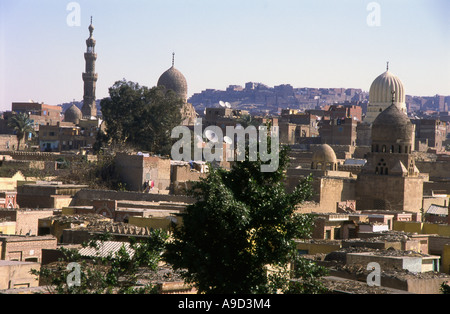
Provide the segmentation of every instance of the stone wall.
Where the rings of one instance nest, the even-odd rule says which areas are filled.
[[[337,212],[337,203],[344,201],[351,200],[355,200],[356,181],[355,179],[347,178],[322,177],[319,181],[320,187],[320,205],[321,209],[325,212]]]
[[[357,193],[357,210],[370,210],[374,209],[395,210],[415,212],[419,212],[422,206],[423,186],[423,180],[419,177],[383,176],[377,175],[366,174],[358,176],[356,189]]]
[[[170,163],[170,159],[157,157],[155,156],[133,155],[125,153],[117,153],[114,160],[118,174],[128,190],[133,191],[141,191],[145,190],[144,183],[153,181],[154,185],[154,188],[162,191],[169,190],[170,184],[170,174],[171,170]]]
[[[71,206],[93,206],[93,200],[123,200],[136,201],[175,202],[180,202],[190,204],[196,202],[193,198],[181,195],[172,195],[158,194],[146,193],[123,191],[94,190],[88,189],[82,189],[76,193],[72,201]]]
[[[8,260],[27,261],[31,260],[35,261],[40,262],[42,257],[42,252],[40,251],[44,248],[51,249],[56,249],[57,243],[57,239],[51,236],[30,236],[32,237],[24,236],[5,236],[0,238],[0,243],[2,244],[1,259]]]
[[[43,210],[21,209],[0,209],[0,218],[6,218],[12,221],[16,221],[16,235],[24,235],[28,233],[31,235],[38,235],[38,223],[39,219],[49,217],[53,215],[54,211],[52,210]]]
[[[442,179],[446,179],[450,178],[450,163],[447,161],[438,161],[440,160],[432,161],[426,161],[416,160],[415,162],[416,166],[421,173],[428,173],[430,178],[430,180]]]
[[[39,285],[38,281],[34,275],[30,274],[31,269],[40,270],[40,264],[33,262],[23,262],[1,261],[0,259],[0,289],[12,289],[23,288],[36,287]]]

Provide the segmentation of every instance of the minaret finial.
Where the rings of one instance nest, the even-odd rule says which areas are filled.
[[[389,61],[387,61],[387,64],[386,71],[389,71]]]
[[[175,52],[173,52],[172,55],[172,68],[174,66],[175,54]]]
[[[91,26],[93,23],[93,17],[91,15]]]

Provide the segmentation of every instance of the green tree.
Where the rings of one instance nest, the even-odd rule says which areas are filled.
[[[207,177],[196,184],[192,193],[197,201],[188,207],[183,215],[183,225],[174,232],[173,240],[168,244],[164,259],[176,269],[182,271],[185,281],[195,285],[200,293],[243,293],[273,293],[281,290],[285,292],[293,291],[289,279],[294,275],[305,278],[318,276],[323,273],[313,264],[297,258],[294,238],[309,238],[313,224],[313,216],[295,214],[296,205],[309,198],[312,192],[309,177],[301,182],[292,193],[287,193],[284,185],[285,173],[289,160],[287,148],[283,148],[280,152],[279,168],[273,172],[261,172],[260,167],[262,163],[259,159],[255,162],[248,161],[236,162],[230,171],[220,169],[212,169]],[[318,292],[301,284],[296,284],[295,292]],[[295,275],[289,271],[289,263],[296,262],[302,266]]]
[[[130,294],[157,293],[157,287],[150,283],[143,285],[138,283],[140,279],[145,279],[146,274],[157,271],[161,255],[168,237],[167,233],[161,230],[153,230],[151,236],[145,240],[137,242],[133,237],[128,243],[133,254],[129,253],[124,244],[117,253],[102,257],[102,245],[110,238],[109,234],[103,234],[82,245],[94,249],[98,253],[89,258],[82,257],[77,250],[60,248],[64,256],[58,263],[44,266],[39,270],[32,270],[33,274],[40,277],[41,281],[46,284],[50,293],[59,294]],[[67,267],[71,263],[77,263],[80,267],[80,282],[72,285],[68,279],[72,279],[73,268]]]
[[[18,144],[17,146],[17,150],[21,149],[20,148],[20,143],[25,140],[26,136],[26,135],[31,134],[30,133],[34,135],[35,133],[34,126],[34,122],[29,116],[27,113],[22,113],[20,112],[13,115],[8,122],[8,127],[12,128],[15,133],[17,137]]]
[[[260,122],[254,119],[253,120],[253,116],[249,114],[246,114],[241,116],[235,121],[240,124],[245,128],[246,128],[249,126],[253,126],[258,127],[260,124]]]
[[[103,118],[106,124],[106,132],[97,138],[103,145],[122,146],[131,146],[137,149],[165,155],[169,154],[173,141],[170,136],[173,128],[181,123],[181,109],[183,102],[174,92],[170,91],[166,92],[161,87],[154,87],[150,89],[137,83],[122,80],[115,83],[109,90],[110,97],[106,98],[101,101],[101,107]],[[100,148],[97,142],[96,148]]]
[[[444,294],[450,294],[450,285],[447,283],[443,282],[440,287],[441,292]]]

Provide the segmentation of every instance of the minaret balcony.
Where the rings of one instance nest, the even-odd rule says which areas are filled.
[[[98,74],[96,73],[83,73],[82,76],[83,80],[87,80],[96,81],[98,80]]]

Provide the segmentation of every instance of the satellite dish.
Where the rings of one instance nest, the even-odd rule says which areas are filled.
[[[210,141],[216,143],[214,142],[218,142],[218,138],[216,134],[211,130],[206,130],[205,133],[206,138]]]
[[[233,141],[230,137],[226,136],[224,138],[224,142],[228,144],[232,144],[233,142]]]
[[[223,101],[219,101],[219,105],[222,107],[225,107],[226,105]]]
[[[228,102],[226,102],[225,105],[227,108],[231,108],[231,104]]]

